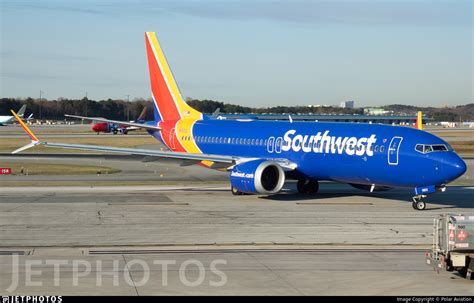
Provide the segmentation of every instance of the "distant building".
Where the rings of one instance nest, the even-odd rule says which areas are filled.
[[[355,101],[343,101],[345,102],[341,102],[340,107],[343,108],[350,108],[350,109],[354,108]]]
[[[384,115],[389,114],[392,112],[383,109],[381,108],[364,108],[364,114],[369,115]]]

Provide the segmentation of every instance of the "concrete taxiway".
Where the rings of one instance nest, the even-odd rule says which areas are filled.
[[[410,191],[398,190],[368,194],[344,185],[322,182],[320,193],[314,197],[296,195],[292,184],[281,194],[270,196],[247,195],[232,197],[227,186],[206,185],[188,186],[2,188],[0,195],[0,289],[5,290],[13,283],[12,253],[19,254],[19,283],[12,293],[19,294],[35,293],[143,295],[162,294],[231,294],[402,295],[474,295],[472,283],[455,274],[443,272],[438,275],[424,263],[424,251],[430,248],[433,218],[442,213],[472,213],[474,187],[449,187],[446,193],[431,196],[427,211],[415,211],[410,207]],[[91,272],[74,284],[73,263],[76,259],[91,263]],[[35,281],[41,281],[41,287],[26,284],[26,264],[31,261],[41,270]],[[211,271],[211,262],[225,260],[216,267],[225,274],[226,282],[219,286],[212,286],[211,281],[219,281],[223,277]],[[63,278],[54,284],[54,268],[45,262],[58,259],[65,263],[58,272]],[[163,261],[171,263],[166,272],[166,283],[161,265]],[[188,286],[188,281],[200,281],[200,285]],[[97,285],[97,275],[101,276],[101,284]],[[119,286],[114,286],[114,272]],[[204,280],[199,280],[204,271]]]

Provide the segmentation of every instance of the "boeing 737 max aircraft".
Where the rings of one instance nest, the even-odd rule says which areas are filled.
[[[154,109],[154,121],[139,125],[123,121],[119,124],[145,128],[153,136],[165,144],[171,151],[165,151],[45,142],[40,140],[19,120],[31,139],[31,143],[15,151],[16,153],[39,144],[50,147],[99,151],[151,157],[164,157],[185,160],[185,164],[194,163],[215,169],[228,170],[233,194],[247,193],[274,194],[279,192],[287,179],[296,179],[298,191],[302,193],[317,193],[319,186],[318,180],[328,180],[350,184],[355,187],[372,191],[398,187],[409,188],[414,191],[413,207],[421,211],[427,206],[423,200],[427,194],[445,190],[447,184],[462,175],[466,170],[466,165],[447,142],[429,133],[414,128],[374,124],[276,121],[228,120],[211,119],[190,107],[182,98],[164,55],[154,33],[146,32],[145,37]]]

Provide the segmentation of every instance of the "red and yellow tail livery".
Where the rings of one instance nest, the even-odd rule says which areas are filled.
[[[418,111],[416,120],[415,124],[415,128],[422,130],[423,129],[422,122],[422,112],[420,111]]]
[[[182,98],[177,85],[161,48],[154,32],[145,32],[146,47],[151,85],[152,95],[154,102],[155,108],[158,112],[161,121],[175,121],[183,119],[192,119],[197,120],[202,119],[202,114],[189,106]]]

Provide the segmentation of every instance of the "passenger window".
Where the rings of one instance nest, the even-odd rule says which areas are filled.
[[[251,142],[252,145],[256,144],[255,143],[255,139],[252,139]]]
[[[384,146],[382,146],[384,145],[380,146],[380,152],[384,152]]]
[[[378,152],[379,148],[379,147],[377,144],[374,149],[375,152]]]

